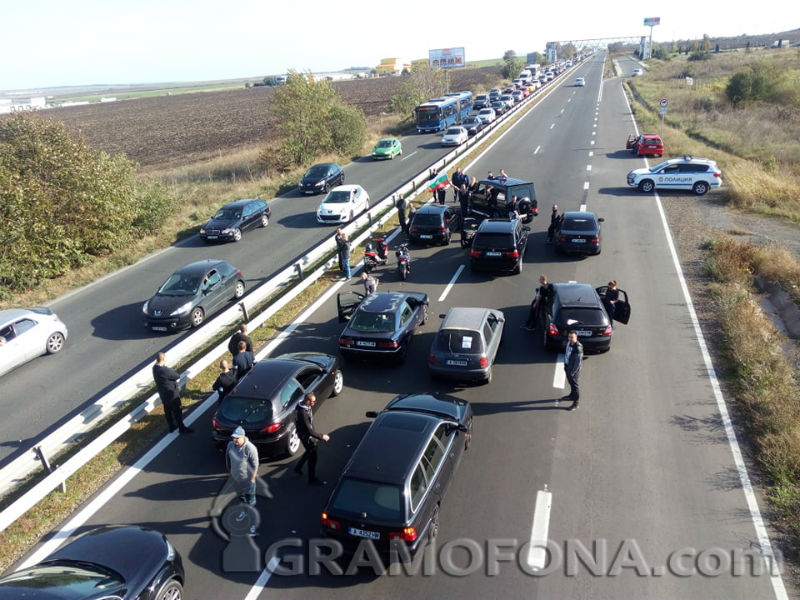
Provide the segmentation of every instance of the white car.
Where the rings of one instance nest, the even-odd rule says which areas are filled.
[[[469,135],[467,129],[458,125],[457,127],[451,127],[446,130],[442,136],[441,141],[442,146],[457,146],[467,141]]]
[[[648,193],[656,189],[692,190],[696,195],[703,195],[711,189],[720,187],[722,183],[721,172],[715,161],[702,158],[695,158],[689,155],[683,157],[667,160],[653,167],[637,169],[627,173],[627,184],[632,187],[637,187],[640,191]]]
[[[582,77],[578,77],[575,81],[574,85],[577,87],[581,87],[585,86],[585,79]]]
[[[639,68],[637,68],[633,70],[631,76],[635,77],[643,74],[643,69]]]
[[[30,309],[11,309],[0,311],[0,376],[24,363],[43,354],[53,354],[59,352],[64,346],[67,336],[67,328],[52,311],[46,308],[34,308]]]
[[[318,207],[316,214],[317,222],[324,224],[337,224],[350,222],[358,214],[369,209],[370,201],[368,194],[361,186],[349,184],[335,187],[327,194]]]
[[[497,116],[494,109],[489,108],[484,108],[479,111],[476,117],[480,119],[486,124],[492,123],[495,120]]]

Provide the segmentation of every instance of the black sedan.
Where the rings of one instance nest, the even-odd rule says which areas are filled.
[[[335,163],[325,163],[316,165],[308,169],[300,181],[298,188],[302,194],[313,194],[328,193],[331,189],[344,183],[345,175],[341,167]]]
[[[492,101],[490,107],[495,110],[495,112],[498,116],[503,114],[509,110],[510,108],[507,103],[498,99],[499,100]]]
[[[409,237],[412,242],[423,243],[438,243],[444,245],[449,245],[453,232],[460,230],[460,216],[452,206],[433,204],[423,206],[415,212],[414,216],[409,226]]]
[[[418,327],[426,323],[428,311],[428,297],[426,293],[386,291],[374,293],[367,296],[354,292],[341,292],[337,296],[339,322],[348,322],[339,339],[339,350],[345,358],[362,358],[385,357],[392,358],[401,363],[405,361],[411,341]]]
[[[238,200],[224,205],[217,212],[214,217],[203,226],[199,232],[201,239],[208,242],[213,241],[240,241],[243,232],[258,227],[267,227],[271,213],[268,203],[263,200],[250,198]]]
[[[181,557],[163,534],[153,530],[136,526],[107,526],[85,534],[49,556],[39,564],[14,572],[0,579],[0,597],[7,600],[36,599],[85,599],[156,600],[181,600],[185,581]]]
[[[245,285],[242,272],[225,261],[210,259],[189,264],[172,274],[159,289],[155,295],[143,304],[142,308],[146,326],[155,331],[169,332],[201,325],[207,316],[225,307],[230,301],[240,299],[245,294]]]
[[[476,117],[472,117],[465,118],[461,125],[466,128],[469,135],[471,136],[477,134],[484,126],[484,122]]]
[[[381,413],[368,412],[367,416],[375,419],[349,460],[321,516],[322,533],[340,541],[346,551],[355,552],[363,543],[372,543],[381,555],[406,560],[436,538],[439,528],[439,509],[465,452],[471,443],[473,412],[468,402],[456,398],[427,394],[413,394],[395,397]]]
[[[555,233],[554,238],[555,249],[557,252],[588,255],[596,255],[601,253],[601,224],[605,219],[598,218],[594,212],[565,212],[559,228]]]
[[[338,395],[343,389],[343,375],[338,358],[327,354],[310,352],[298,352],[258,361],[253,368],[221,402],[212,420],[212,438],[218,449],[224,449],[229,441],[232,431],[238,426],[242,426],[250,440],[271,455],[284,454],[294,455],[300,448],[301,442],[296,432],[295,409],[306,393],[314,392],[319,405],[328,397]]]

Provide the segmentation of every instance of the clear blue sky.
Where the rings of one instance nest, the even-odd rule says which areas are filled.
[[[70,85],[195,81],[260,76],[294,70],[330,71],[351,66],[376,66],[382,57],[425,58],[429,48],[464,46],[467,60],[498,57],[509,48],[521,53],[543,49],[546,41],[646,34],[643,17],[661,17],[661,25],[654,29],[654,41],[665,41],[691,37],[770,33],[800,27],[800,11],[795,3],[775,0],[736,4],[719,0],[652,2],[622,0],[539,2],[516,0],[493,2],[469,0],[450,4],[460,12],[438,9],[445,4],[416,0],[390,2],[299,0],[275,3],[262,0],[140,0],[122,3],[117,0],[3,0],[0,10],[2,16],[0,90]]]

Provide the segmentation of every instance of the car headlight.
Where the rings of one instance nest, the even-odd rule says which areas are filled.
[[[181,306],[172,312],[170,316],[175,316],[187,313],[192,307],[192,302],[190,301]]]
[[[315,184],[318,187],[323,186],[325,183],[325,179],[321,180]]]
[[[201,228],[199,232],[202,235],[206,233],[206,230],[203,228]]]
[[[232,232],[232,229],[230,228],[224,228],[221,233],[224,234],[228,234]]]
[[[145,315],[149,314],[148,311],[149,300],[145,302],[142,307],[142,311]]]

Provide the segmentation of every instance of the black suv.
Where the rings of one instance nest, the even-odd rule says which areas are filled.
[[[226,204],[218,210],[214,217],[210,220],[200,229],[199,234],[203,241],[240,241],[244,231],[258,227],[267,227],[271,211],[270,206],[262,199],[242,199]]]
[[[304,194],[311,194],[328,193],[333,187],[344,184],[345,174],[341,167],[335,163],[325,163],[316,165],[308,169],[299,183],[299,191]]]
[[[591,285],[583,283],[553,283],[548,289],[541,314],[543,335],[543,345],[547,348],[561,351],[565,348],[568,331],[577,330],[578,337],[587,352],[604,352],[609,350],[613,331],[612,324],[601,298],[605,293],[607,286],[595,289]],[[619,298],[616,302],[614,312],[614,320],[626,324],[630,316],[630,305],[627,300],[627,295],[623,290],[619,290]]]
[[[409,226],[409,236],[411,241],[419,243],[439,243],[443,245],[449,245],[452,233],[460,229],[460,216],[453,207],[444,205],[428,204],[417,210]]]
[[[538,203],[533,182],[510,178],[488,179],[480,180],[478,187],[471,195],[471,205],[470,212],[479,217],[506,217],[514,208],[525,223],[530,223],[538,213]],[[512,204],[516,195],[517,200],[516,205]]]
[[[487,94],[480,94],[475,97],[473,104],[473,110],[479,110],[483,108],[488,107],[490,101]]]
[[[470,266],[473,271],[482,270],[509,272],[519,275],[523,268],[523,259],[527,244],[529,227],[523,226],[520,219],[487,219],[480,224],[472,239],[470,258]]]

